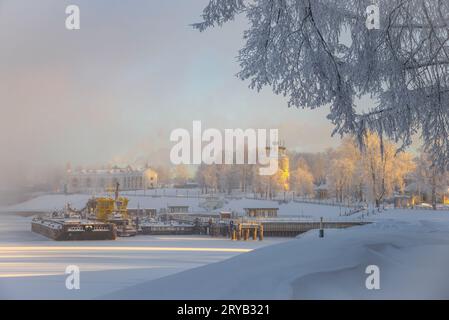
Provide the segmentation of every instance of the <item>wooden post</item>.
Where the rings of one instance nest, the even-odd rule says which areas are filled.
[[[253,240],[257,240],[257,227],[255,227],[253,231]]]
[[[324,237],[323,220],[323,217],[321,217],[320,220],[320,224],[319,237],[322,238]]]
[[[246,228],[245,233],[245,240],[244,238],[245,241],[249,240],[249,235],[250,231],[249,228]]]
[[[237,240],[236,230],[234,228],[232,231],[232,239],[233,241]]]
[[[262,241],[264,237],[263,225],[261,224],[260,223],[259,230],[259,240]]]

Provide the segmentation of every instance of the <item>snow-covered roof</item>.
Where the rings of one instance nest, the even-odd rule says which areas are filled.
[[[330,188],[329,187],[327,183],[323,183],[325,184],[320,184],[320,185],[315,187],[314,190],[317,191],[323,190],[326,191]]]
[[[392,197],[399,199],[410,199],[411,197],[412,196],[401,194],[394,194],[394,196]]]
[[[96,174],[110,174],[131,173],[135,173],[142,174],[147,171],[156,173],[157,172],[153,169],[149,167],[141,168],[133,168],[130,166],[122,167],[118,167],[117,166],[107,169],[87,169],[73,170],[69,170],[68,169],[67,174],[71,175]]]

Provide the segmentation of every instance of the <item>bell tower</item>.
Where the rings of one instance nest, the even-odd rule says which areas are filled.
[[[286,151],[285,142],[280,142],[278,149],[278,162],[280,178],[280,183],[282,184],[284,191],[289,191],[290,188],[289,177],[290,179],[289,158]]]

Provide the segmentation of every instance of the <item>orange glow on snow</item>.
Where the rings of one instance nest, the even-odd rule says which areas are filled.
[[[240,253],[249,252],[253,249],[231,248],[225,248],[185,247],[139,247],[119,246],[111,247],[93,246],[89,247],[75,246],[29,246],[8,246],[4,247],[0,247],[0,253],[22,252],[25,251],[35,252],[56,251],[157,251],[164,252],[162,251],[171,252],[235,252]]]

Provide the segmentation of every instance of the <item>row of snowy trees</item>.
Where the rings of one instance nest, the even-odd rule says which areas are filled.
[[[448,192],[449,177],[448,173],[432,165],[431,157],[425,153],[413,154],[409,152],[399,151],[395,145],[389,141],[382,139],[376,134],[370,133],[364,136],[363,148],[359,149],[359,145],[354,139],[348,138],[344,139],[339,147],[335,149],[329,149],[322,153],[315,154],[297,155],[293,157],[293,167],[297,169],[292,172],[291,189],[299,195],[308,196],[313,195],[313,187],[325,186],[328,196],[336,199],[341,202],[348,200],[353,201],[371,201],[378,206],[387,198],[391,197],[394,193],[403,194],[407,191],[409,195],[421,196],[426,195],[430,196],[427,200],[436,206],[437,198]]]
[[[289,153],[290,169],[288,173],[288,186],[285,185],[285,173],[280,168],[278,174],[271,176],[259,176],[257,165],[200,165],[193,174],[186,166],[180,165],[174,168],[171,175],[171,182],[180,185],[192,180],[196,181],[204,193],[213,193],[217,192],[230,193],[235,190],[247,193],[253,193],[263,198],[272,198],[287,191],[301,197],[317,197],[317,188],[325,191],[324,196],[336,199],[341,202],[350,201],[371,201],[378,206],[387,198],[391,197],[395,193],[400,194],[406,192],[406,185],[417,195],[424,193],[431,194],[432,203],[436,203],[437,195],[447,190],[448,175],[436,168],[432,168],[430,157],[424,153],[418,155],[403,151],[398,151],[397,146],[387,140],[379,138],[378,134],[368,133],[364,138],[363,148],[352,138],[343,139],[341,145],[334,149],[330,148],[324,152],[316,153]]]
[[[352,139],[344,139],[341,146],[334,151],[329,165],[328,178],[328,183],[329,189],[334,191],[338,200],[342,201],[347,198],[360,201],[367,200],[372,200],[378,206],[386,197],[390,197],[396,191],[403,194],[405,187],[405,181],[408,175],[415,169],[415,165],[412,154],[405,152],[397,152],[397,148],[393,144],[388,141],[383,141],[376,134],[369,133],[364,138],[364,147],[361,151]]]

